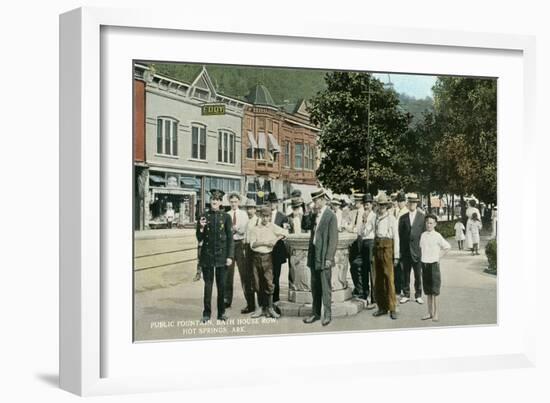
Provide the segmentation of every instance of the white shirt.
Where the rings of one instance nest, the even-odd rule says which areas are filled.
[[[174,221],[173,220],[175,216],[175,212],[174,209],[168,209],[166,212],[166,218],[168,222]]]
[[[468,207],[466,211],[466,214],[467,218],[472,218],[473,213],[477,213],[477,218],[480,219],[481,219],[481,215],[479,210],[475,207]]]
[[[335,212],[337,220],[337,225],[339,230],[342,227],[343,223],[343,213],[341,209],[337,209]]]
[[[255,247],[251,248],[256,252],[263,253],[272,253],[273,247],[279,236],[287,237],[288,231],[283,229],[275,224],[269,223],[265,226],[260,223],[258,226],[256,226],[251,230],[249,239],[251,247],[256,241],[265,242],[270,241],[274,245],[270,247],[264,246]]]
[[[345,223],[344,224],[344,228],[349,232],[357,232],[357,228],[361,223],[362,218],[361,218],[364,212],[364,209],[361,205],[361,207],[347,211],[347,219]]]
[[[301,225],[301,216],[299,215],[297,216],[291,216],[291,219],[293,223],[294,233],[297,234],[301,233],[302,232]]]
[[[252,231],[260,222],[260,218],[258,216],[254,216],[254,217],[248,219],[245,236],[244,241],[245,243],[249,243],[251,230]]]
[[[313,243],[315,243],[316,237],[317,232],[319,224],[320,221],[322,216],[327,208],[326,204],[325,206],[321,208],[320,212],[317,214],[316,218],[316,222],[314,238]]]
[[[358,227],[358,229],[357,234],[363,238],[364,239],[374,239],[375,235],[374,231],[376,219],[376,214],[371,210],[368,214],[366,221],[366,222],[361,223]]]
[[[426,263],[432,263],[439,262],[440,258],[440,250],[449,250],[451,247],[449,243],[445,240],[439,232],[434,230],[432,231],[427,231],[423,232],[420,239],[421,257],[421,262]]]
[[[277,209],[273,210],[272,209],[271,218],[271,223],[273,223],[274,225],[277,212]]]
[[[247,227],[248,219],[248,214],[244,211],[240,209],[235,210],[231,210],[227,213],[231,216],[230,217],[233,224],[234,218],[234,214],[236,219],[236,231],[233,232],[233,240],[243,240],[245,237]]]
[[[410,212],[409,210],[409,216],[411,228],[413,225],[416,214],[417,211],[415,210],[414,212]]]
[[[375,227],[375,237],[380,238],[386,238],[393,239],[394,249],[394,258],[398,259],[400,255],[399,242],[398,225],[397,220],[394,216],[389,214],[387,211],[384,215],[380,216],[376,216]]]

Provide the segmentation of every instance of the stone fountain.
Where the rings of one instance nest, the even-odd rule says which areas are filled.
[[[289,286],[288,301],[279,301],[277,304],[283,316],[306,316],[311,315],[312,303],[310,270],[307,266],[307,257],[310,233],[290,234],[286,239],[289,252]],[[349,248],[356,238],[355,234],[344,231],[339,233],[335,263],[332,269],[331,281],[332,285],[332,317],[355,315],[365,307],[362,300],[352,299],[352,290],[349,285],[347,279],[349,267]]]

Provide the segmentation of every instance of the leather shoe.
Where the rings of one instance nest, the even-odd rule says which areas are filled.
[[[390,314],[391,319],[395,319],[394,320],[398,318],[398,315],[396,311],[391,311]]]
[[[206,315],[203,315],[201,319],[201,322],[204,323],[208,322],[210,319],[210,317]]]
[[[231,306],[231,304],[227,302],[224,303],[225,308],[230,308]]]
[[[375,311],[372,315],[376,317],[386,315],[387,313],[387,311],[379,310]]]
[[[242,309],[241,310],[241,314],[246,314],[251,313],[255,311],[255,308],[246,307]]]
[[[323,318],[322,322],[322,326],[326,326],[331,323],[331,318],[329,317],[325,318]]]
[[[224,314],[222,315],[220,315],[216,318],[220,321],[225,321],[229,318]]]
[[[303,319],[303,322],[307,324],[309,324],[314,323],[314,322],[319,320],[321,318],[319,317],[314,315]]]

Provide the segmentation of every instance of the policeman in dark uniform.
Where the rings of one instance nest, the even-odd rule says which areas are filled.
[[[204,294],[204,308],[202,318],[202,322],[207,322],[211,316],[211,303],[213,283],[215,277],[217,292],[217,319],[225,321],[228,317],[225,315],[224,292],[224,288],[227,266],[232,264],[234,257],[234,247],[231,217],[224,211],[220,209],[224,192],[213,188],[210,192],[211,200],[211,208],[207,213],[200,217],[197,227],[196,233],[197,241],[203,242],[200,253],[199,262],[202,269],[203,277],[205,283]]]

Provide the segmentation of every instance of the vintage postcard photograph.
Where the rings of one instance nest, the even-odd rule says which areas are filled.
[[[238,66],[139,60],[133,62],[133,134],[134,196],[133,317],[135,342],[242,337],[497,324],[497,78],[488,77],[439,76],[398,73]]]

